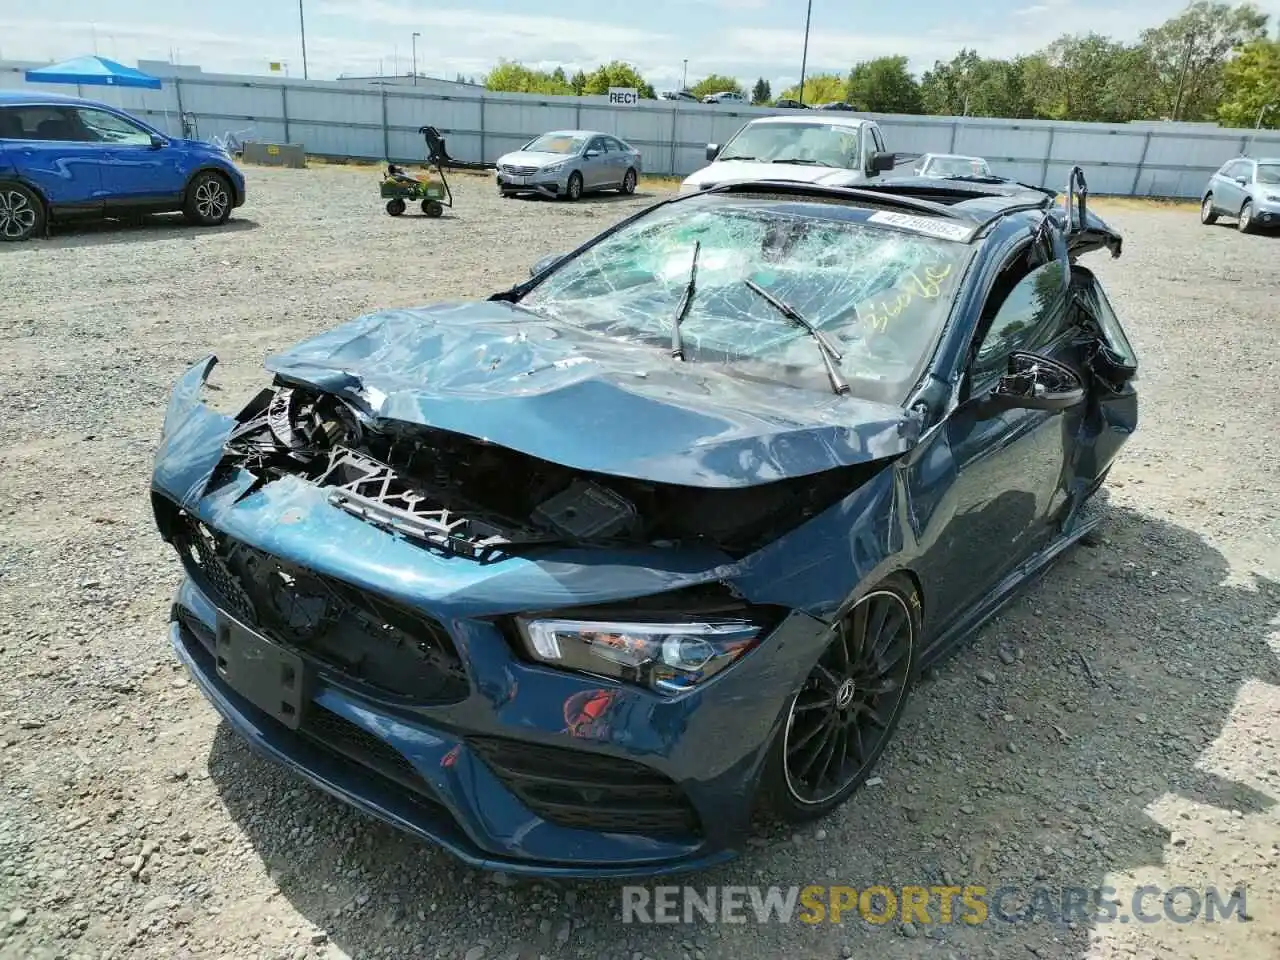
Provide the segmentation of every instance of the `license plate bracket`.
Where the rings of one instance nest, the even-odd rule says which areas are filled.
[[[311,678],[309,666],[301,657],[258,633],[222,611],[218,611],[215,645],[215,661],[218,674],[234,691],[290,729],[297,729],[309,700]]]

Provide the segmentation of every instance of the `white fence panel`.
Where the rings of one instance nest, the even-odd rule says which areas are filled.
[[[405,84],[356,86],[352,83],[207,74],[166,79],[160,92],[41,84],[38,89],[84,96],[127,109],[173,135],[181,132],[180,112],[194,113],[201,137],[237,134],[245,138],[299,142],[312,154],[378,160],[416,161],[424,158],[425,146],[417,128],[432,124],[445,135],[450,154],[458,160],[492,162],[543,131],[570,128],[596,129],[624,138],[641,150],[647,173],[687,175],[705,164],[705,144],[725,144],[750,118],[780,112],[766,108],[655,101],[613,108],[604,97],[559,97],[487,92],[472,86],[424,80],[421,88]],[[1280,132],[1225,129],[1202,125],[1093,124],[987,118],[871,115],[882,124],[888,148],[900,153],[953,152],[985,156],[997,173],[1030,183],[1061,187],[1072,164],[1084,167],[1092,193],[1196,197],[1211,173],[1226,160],[1241,154],[1280,156]],[[0,66],[0,90],[27,87],[21,71]]]

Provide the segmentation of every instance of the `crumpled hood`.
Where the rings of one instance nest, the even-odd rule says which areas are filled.
[[[371,416],[455,432],[577,469],[658,482],[707,487],[749,486],[900,454],[915,442],[915,423],[899,407],[791,387],[744,381],[710,365],[674,362],[652,346],[607,339],[543,319],[502,301],[470,301],[368,314],[267,359],[266,367],[284,380],[344,396]]]
[[[857,170],[805,164],[792,164],[751,161],[727,160],[714,162],[692,174],[683,181],[683,186],[694,188],[739,180],[773,179],[838,185],[859,183],[866,180],[866,175]]]

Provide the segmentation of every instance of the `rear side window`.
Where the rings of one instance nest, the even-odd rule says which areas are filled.
[[[61,107],[33,105],[0,108],[0,139],[13,139],[59,141],[73,141],[79,138],[77,127],[71,110]]]
[[[627,148],[625,144],[613,138],[608,138],[607,142],[611,151],[626,152]]]

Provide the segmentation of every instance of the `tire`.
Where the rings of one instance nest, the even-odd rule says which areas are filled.
[[[205,171],[196,175],[187,187],[183,210],[185,218],[191,224],[201,226],[217,226],[223,224],[230,216],[234,202],[234,195],[228,179],[221,174],[213,171]]]
[[[421,208],[423,213],[430,218],[438,218],[442,216],[444,207],[439,201],[432,199],[427,199],[422,201]]]
[[[566,188],[565,198],[572,202],[580,199],[583,192],[583,179],[580,173],[575,172],[570,175]]]
[[[404,200],[399,198],[395,198],[388,201],[385,208],[387,213],[391,216],[397,217],[403,214],[406,209],[406,204]]]
[[[1203,225],[1212,225],[1216,223],[1218,219],[1218,214],[1213,210],[1212,199],[1212,194],[1208,194],[1202,201],[1200,212],[1200,220]]]
[[[17,242],[24,241],[45,233],[46,215],[43,202],[39,195],[23,184],[12,182],[0,182],[0,241]]]
[[[781,728],[770,747],[761,786],[762,807],[777,818],[795,824],[820,818],[843,804],[869,776],[897,726],[917,672],[921,630],[920,596],[913,582],[903,574],[891,575],[867,593],[832,629],[829,642],[803,684],[789,702]],[[828,771],[839,756],[841,767],[832,775]]]
[[[1242,233],[1248,233],[1252,232],[1253,226],[1251,201],[1246,200],[1242,206],[1238,216],[1237,225],[1238,230]]]
[[[628,169],[625,175],[620,188],[620,193],[624,195],[633,195],[636,190],[638,178],[635,169]]]

